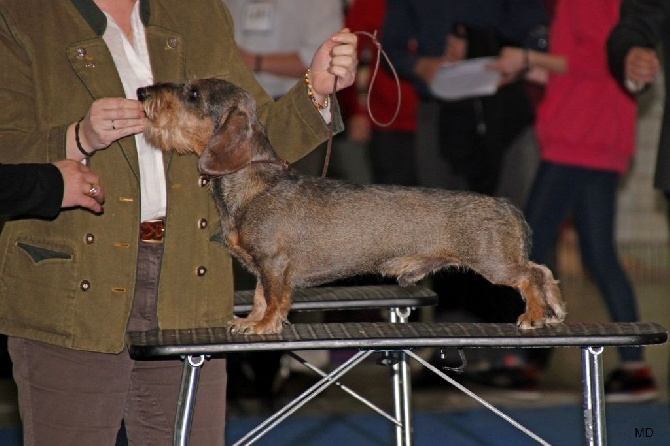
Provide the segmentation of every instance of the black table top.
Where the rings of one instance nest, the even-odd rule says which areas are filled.
[[[374,322],[362,323],[342,323],[294,324],[285,326],[282,332],[276,335],[245,335],[232,333],[225,327],[201,328],[173,330],[156,330],[144,332],[130,332],[127,337],[128,348],[132,357],[136,359],[148,359],[171,356],[230,353],[249,351],[329,349],[354,348],[370,350],[393,350],[420,347],[445,347],[470,348],[493,347],[507,348],[526,347],[587,347],[661,344],[667,342],[668,331],[659,324],[647,322],[627,323],[590,323],[562,324],[530,330],[521,330],[514,324],[492,323],[400,323]]]

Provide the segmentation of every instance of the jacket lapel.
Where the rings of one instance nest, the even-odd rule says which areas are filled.
[[[70,0],[98,37],[91,38],[72,45],[67,49],[68,58],[74,70],[90,92],[94,100],[106,97],[125,97],[122,83],[115,68],[109,70],[110,66],[114,67],[114,61],[102,37],[106,28],[106,19],[104,15],[91,0]],[[141,17],[146,26],[145,31],[154,79],[154,82],[183,82],[185,78],[184,44],[182,36],[175,32],[151,25],[151,20],[148,1],[142,0],[141,7]],[[139,177],[139,168],[137,150],[134,137],[127,137],[118,141],[124,155],[138,179]],[[171,156],[164,156],[166,167]]]

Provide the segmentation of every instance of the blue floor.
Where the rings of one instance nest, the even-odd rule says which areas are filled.
[[[257,445],[288,446],[330,446],[355,445],[386,446],[394,444],[394,436],[390,422],[375,414],[344,416],[291,416],[257,443]],[[414,421],[415,427],[414,441],[417,446],[429,445],[460,446],[514,446],[537,445],[535,441],[486,409],[474,409],[465,411],[445,413],[416,413]],[[609,405],[606,410],[608,431],[607,438],[609,446],[670,446],[670,412],[667,404],[656,403],[641,405]],[[574,446],[584,444],[582,410],[580,406],[571,405],[544,408],[522,409],[509,409],[504,412],[552,445],[559,446]],[[232,444],[264,419],[256,418],[232,419],[228,421],[228,443]],[[19,429],[0,429],[0,446],[21,446]]]
[[[337,446],[348,445],[375,445],[386,446],[394,444],[394,436],[390,422],[375,414],[350,416],[292,416],[255,444],[262,445],[301,445]],[[491,446],[513,446],[536,445],[536,441],[507,423],[487,409],[475,409],[460,412],[440,413],[415,413],[414,441],[416,445]],[[607,438],[609,446],[670,446],[670,414],[667,403],[642,405],[612,405],[607,407],[606,412],[608,430]],[[504,412],[552,445],[561,446],[574,446],[584,444],[582,408],[574,405],[536,409],[509,409]],[[261,422],[262,418],[228,420],[228,442],[232,444]]]

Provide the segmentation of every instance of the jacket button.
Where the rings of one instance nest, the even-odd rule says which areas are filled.
[[[76,58],[80,59],[80,60],[85,58],[87,55],[87,50],[84,48],[81,47],[77,48],[75,52]]]
[[[95,236],[93,234],[89,233],[88,232],[85,236],[85,243],[88,244],[93,244],[95,240]]]
[[[88,280],[84,280],[80,282],[80,289],[83,291],[87,291],[90,289],[91,285],[89,281]]]
[[[209,179],[205,178],[204,176],[200,176],[198,182],[200,187],[204,187],[208,185],[209,183]]]
[[[207,268],[203,266],[199,266],[196,271],[197,276],[201,277],[205,275],[207,272]]]
[[[200,229],[204,229],[207,228],[208,224],[208,220],[204,218],[202,218],[198,221],[198,225]]]
[[[171,37],[173,38],[168,38],[166,42],[167,48],[172,49],[173,49],[177,48],[178,44],[178,42],[177,38]]]

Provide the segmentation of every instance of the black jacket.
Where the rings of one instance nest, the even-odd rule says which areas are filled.
[[[620,21],[611,34],[608,41],[608,54],[611,69],[615,76],[623,83],[625,58],[629,50],[634,46],[653,48],[662,43],[664,53],[663,57],[665,65],[665,105],[654,180],[654,186],[670,194],[670,46],[670,0],[624,0],[622,5]]]
[[[59,212],[64,194],[64,182],[61,174],[57,167],[52,164],[26,164],[0,164],[0,215],[27,215],[45,217],[55,217]]]

